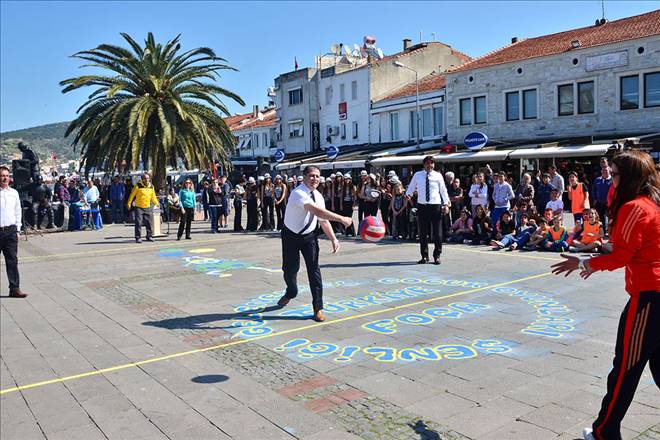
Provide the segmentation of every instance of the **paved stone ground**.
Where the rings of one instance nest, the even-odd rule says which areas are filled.
[[[195,223],[193,241],[175,241],[173,235],[137,246],[132,239],[132,226],[109,225],[100,231],[50,234],[20,242],[22,288],[32,294],[25,300],[2,298],[0,316],[1,439],[55,439],[307,439],[577,439],[597,414],[609,371],[619,314],[626,301],[622,273],[600,274],[587,280],[557,278],[547,274],[557,255],[534,253],[512,254],[462,246],[446,246],[442,266],[412,264],[418,259],[418,246],[411,243],[344,241],[339,255],[330,255],[328,242],[321,242],[327,323],[311,322],[307,287],[284,310],[273,307],[283,289],[280,267],[280,243],[277,233],[209,235],[206,223]],[[647,369],[622,428],[625,439],[660,440],[660,394]],[[307,286],[303,265],[299,285]],[[7,288],[3,263],[2,292]]]

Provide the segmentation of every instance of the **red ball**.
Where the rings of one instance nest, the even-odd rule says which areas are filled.
[[[385,226],[382,221],[378,218],[373,216],[369,216],[364,218],[360,224],[359,231],[362,240],[370,242],[378,242],[384,237],[386,230]]]

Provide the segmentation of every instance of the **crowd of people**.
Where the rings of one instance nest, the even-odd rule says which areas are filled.
[[[494,249],[607,252],[607,208],[612,196],[612,177],[607,158],[600,159],[600,174],[588,183],[583,173],[569,172],[564,178],[553,165],[543,172],[523,172],[518,183],[504,171],[495,172],[488,166],[471,176],[471,181],[461,180],[450,171],[443,173],[451,205],[449,212],[442,215],[443,242],[490,246]],[[233,232],[281,231],[288,199],[293,189],[302,182],[303,176],[266,173],[257,177],[242,176],[233,186],[224,175],[203,180],[197,185],[189,178],[159,197],[165,220],[178,222],[180,226],[177,237],[190,239],[190,229],[197,210],[210,225],[212,234],[229,228],[230,211],[234,211]],[[417,192],[406,197],[407,187],[393,169],[383,175],[362,170],[355,180],[350,172],[336,172],[321,178],[318,188],[329,211],[351,218],[357,210],[358,225],[365,216],[379,216],[386,227],[386,234],[391,240],[419,240]],[[47,217],[47,228],[53,228],[53,206],[67,205],[73,212],[77,209],[98,209],[107,211],[106,220],[114,223],[135,222],[136,211],[129,196],[135,187],[131,178],[114,177],[107,185],[99,179],[85,180],[60,176],[52,189],[44,183],[36,186],[32,194],[33,226],[40,228]],[[333,231],[348,237],[357,235],[356,227],[332,222]],[[569,230],[564,224],[564,215],[571,215],[575,226]]]

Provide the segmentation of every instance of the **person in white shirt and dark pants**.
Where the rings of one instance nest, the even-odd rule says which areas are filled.
[[[19,283],[18,260],[17,254],[18,248],[18,241],[20,234],[22,212],[20,198],[18,192],[9,186],[9,178],[10,172],[7,167],[0,166],[0,250],[5,260],[7,275],[9,283],[9,297],[20,298],[28,296],[20,290]]]
[[[313,300],[314,319],[318,322],[324,321],[322,293],[323,295],[322,280],[319,265],[319,249],[317,227],[320,224],[322,230],[331,241],[334,254],[339,250],[339,243],[329,222],[334,221],[339,222],[346,226],[350,226],[352,222],[351,218],[336,214],[326,209],[323,197],[316,189],[320,181],[320,171],[318,167],[310,165],[303,170],[304,177],[303,182],[292,191],[288,200],[284,218],[284,223],[281,234],[284,279],[287,287],[286,292],[278,302],[278,306],[283,307],[298,295],[297,276],[300,266],[300,254],[302,253],[305,262]]]
[[[406,192],[407,197],[410,198],[414,192],[417,192],[418,219],[421,257],[417,264],[423,264],[429,261],[428,242],[429,233],[432,233],[434,244],[433,258],[436,265],[440,265],[440,255],[442,251],[442,216],[447,214],[451,203],[449,197],[442,174],[433,170],[435,165],[433,156],[426,156],[423,161],[424,169],[415,173]]]

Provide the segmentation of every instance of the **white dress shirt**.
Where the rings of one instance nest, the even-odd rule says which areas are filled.
[[[286,206],[284,221],[284,225],[291,231],[300,234],[305,226],[313,215],[313,220],[309,227],[305,228],[304,234],[314,231],[318,224],[318,218],[304,208],[306,204],[315,204],[317,207],[325,209],[325,201],[319,191],[313,190],[314,198],[312,198],[312,190],[302,183],[292,191]]]
[[[22,216],[21,204],[19,195],[17,191],[10,187],[4,189],[0,188],[0,227],[5,227],[13,225],[20,231],[22,224],[21,220]]]
[[[450,206],[450,199],[446,187],[443,175],[433,169],[429,174],[430,200],[426,201],[426,185],[427,173],[424,169],[414,174],[406,192],[406,195],[410,196],[417,190],[417,203],[421,204],[442,205]]]

